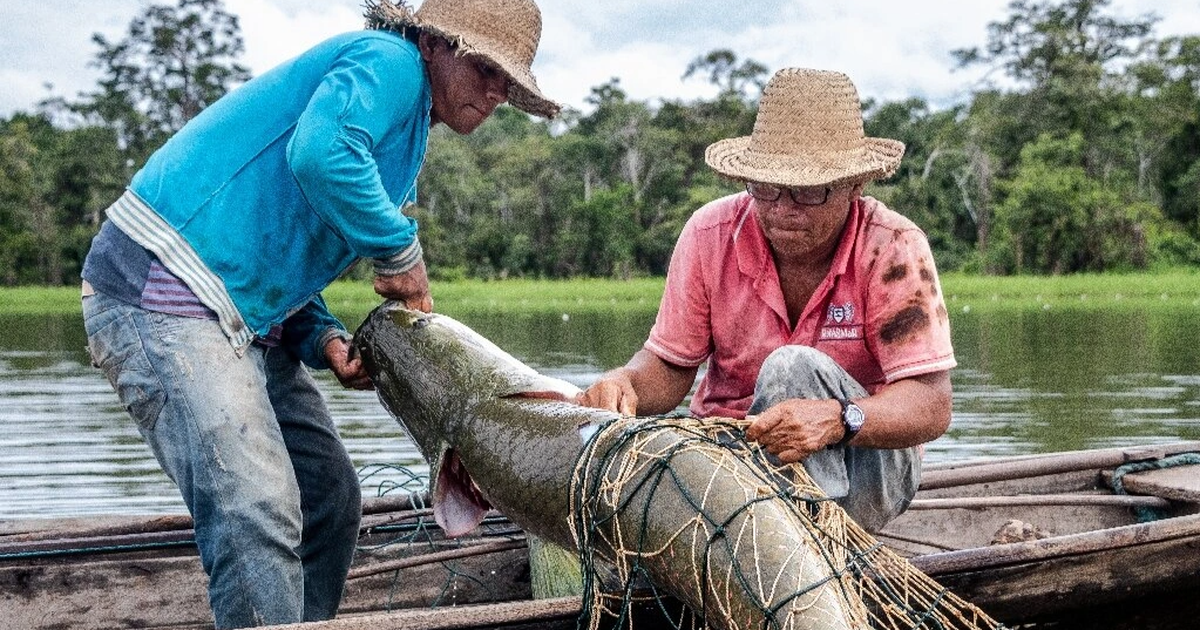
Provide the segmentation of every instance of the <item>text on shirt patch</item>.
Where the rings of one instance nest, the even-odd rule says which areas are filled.
[[[832,304],[828,307],[825,321],[818,336],[822,340],[850,340],[863,338],[862,324],[856,323],[854,320],[856,313],[853,303],[847,302],[843,304]]]

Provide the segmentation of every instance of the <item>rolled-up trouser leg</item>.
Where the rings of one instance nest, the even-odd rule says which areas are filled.
[[[920,456],[918,448],[878,449],[851,447],[832,447],[811,455],[803,461],[805,468],[821,488],[851,515],[859,525],[872,532],[877,531],[905,510],[916,491],[920,481]],[[811,347],[788,345],[775,350],[764,362],[760,372],[750,413],[757,414],[785,400],[797,398],[807,399],[862,398],[867,396],[866,390],[829,356]]]

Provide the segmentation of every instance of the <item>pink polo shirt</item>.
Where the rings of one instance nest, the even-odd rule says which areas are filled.
[[[658,316],[644,347],[668,363],[695,367],[708,360],[708,369],[689,405],[693,415],[743,417],[751,404],[758,370],[769,353],[785,344],[807,345],[828,354],[872,394],[891,381],[955,367],[947,313],[927,238],[911,221],[868,196],[855,202],[829,272],[805,308],[792,331],[773,259],[746,192],[707,203],[691,217],[676,243]]]

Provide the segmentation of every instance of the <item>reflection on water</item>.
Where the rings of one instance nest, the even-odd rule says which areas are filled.
[[[1200,322],[1200,311],[1194,308],[1116,309],[1100,311],[1062,308],[972,315],[959,314],[953,318],[955,348],[960,366],[955,372],[955,416],[950,434],[932,445],[931,452],[947,447],[947,456],[963,449],[984,454],[1046,452],[1198,438],[1200,434],[1200,350],[1195,332]]]
[[[955,409],[951,431],[926,447],[928,460],[1006,455],[1200,438],[1200,349],[1195,332],[1200,326],[1197,309],[1166,309],[1076,312],[1065,310],[993,313],[952,312],[955,347],[960,366],[954,371]],[[172,484],[159,469],[99,371],[89,366],[79,317],[0,318],[0,518],[71,515],[111,512],[141,513],[180,512],[183,507]],[[653,311],[635,315],[546,316],[467,313],[460,318],[533,367],[583,387],[604,370],[623,363],[640,345],[653,320]],[[379,405],[373,393],[343,390],[326,374],[317,375],[354,462],[374,474],[371,484],[407,481],[402,474],[372,467],[383,462],[424,471],[419,454]]]

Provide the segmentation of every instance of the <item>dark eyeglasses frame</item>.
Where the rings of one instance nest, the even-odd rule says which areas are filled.
[[[791,199],[795,204],[805,206],[818,206],[826,203],[832,190],[831,186],[825,186],[820,201],[813,201],[814,197],[798,197],[798,193],[805,194],[805,191],[815,191],[817,187],[805,188],[792,188],[754,182],[746,182],[745,187],[748,193],[757,200],[767,202],[774,202],[779,200],[784,190],[788,191]]]

